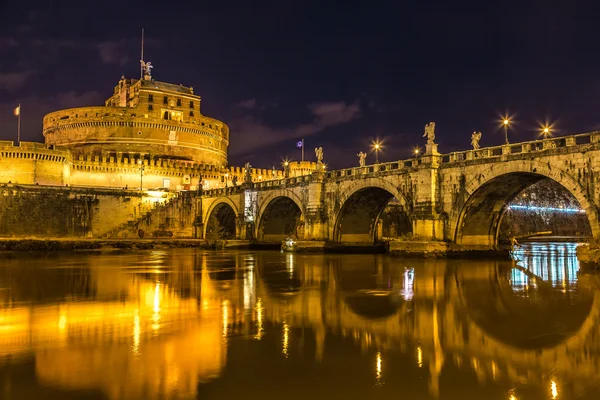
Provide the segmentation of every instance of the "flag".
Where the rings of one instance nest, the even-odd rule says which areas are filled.
[[[19,116],[20,114],[20,105],[14,109],[14,114],[15,116]]]
[[[298,141],[297,144],[297,148],[299,148],[303,147],[303,141]]]

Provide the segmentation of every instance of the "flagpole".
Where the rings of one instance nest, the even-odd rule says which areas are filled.
[[[21,115],[20,104],[19,102],[18,109],[18,144],[20,147],[20,133],[21,119]]]
[[[143,79],[143,72],[144,50],[144,28],[142,28],[142,32],[141,51],[141,68],[140,79]]]
[[[304,139],[302,139],[302,162],[304,161]]]

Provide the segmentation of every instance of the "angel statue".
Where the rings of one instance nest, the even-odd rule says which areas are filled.
[[[244,166],[245,178],[245,182],[252,182],[251,169],[252,167],[250,163],[248,161]]]
[[[151,69],[154,68],[151,64],[151,62],[145,62],[142,60],[140,60],[141,65],[143,72],[144,75],[151,76]]]
[[[319,148],[315,148],[315,152],[317,160],[317,163],[322,163],[323,157],[323,152],[322,147],[317,147]]]
[[[425,129],[423,137],[427,137],[427,144],[434,144],[435,136],[435,122],[429,122],[431,123],[425,125]]]
[[[482,134],[483,133],[474,131],[472,134],[471,139],[471,144],[473,148],[473,150],[478,150],[480,147],[479,142],[482,136]]]
[[[357,155],[359,158],[359,165],[360,167],[364,167],[365,166],[365,162],[367,154],[361,151]]]

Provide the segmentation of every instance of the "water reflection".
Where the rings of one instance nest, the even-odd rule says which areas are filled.
[[[0,261],[0,398],[40,398],[78,393],[78,398],[92,397],[100,393],[108,399],[201,398],[234,398],[258,392],[264,398],[279,396],[363,398],[402,394],[407,398],[596,398],[600,393],[595,385],[600,369],[600,301],[598,280],[592,276],[579,277],[573,244],[524,245],[516,254],[516,261],[404,260],[372,255],[297,255],[276,253],[172,251],[113,255],[71,255],[35,260],[20,256]]]

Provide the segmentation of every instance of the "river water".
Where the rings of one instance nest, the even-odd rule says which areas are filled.
[[[394,258],[383,255],[334,255],[244,251],[213,252],[190,249],[177,249],[116,253],[76,253],[36,257],[20,254],[0,257],[0,399],[342,399],[600,399],[600,285],[596,276],[579,274],[574,243],[525,244],[515,255],[516,261],[480,260],[427,260]]]

